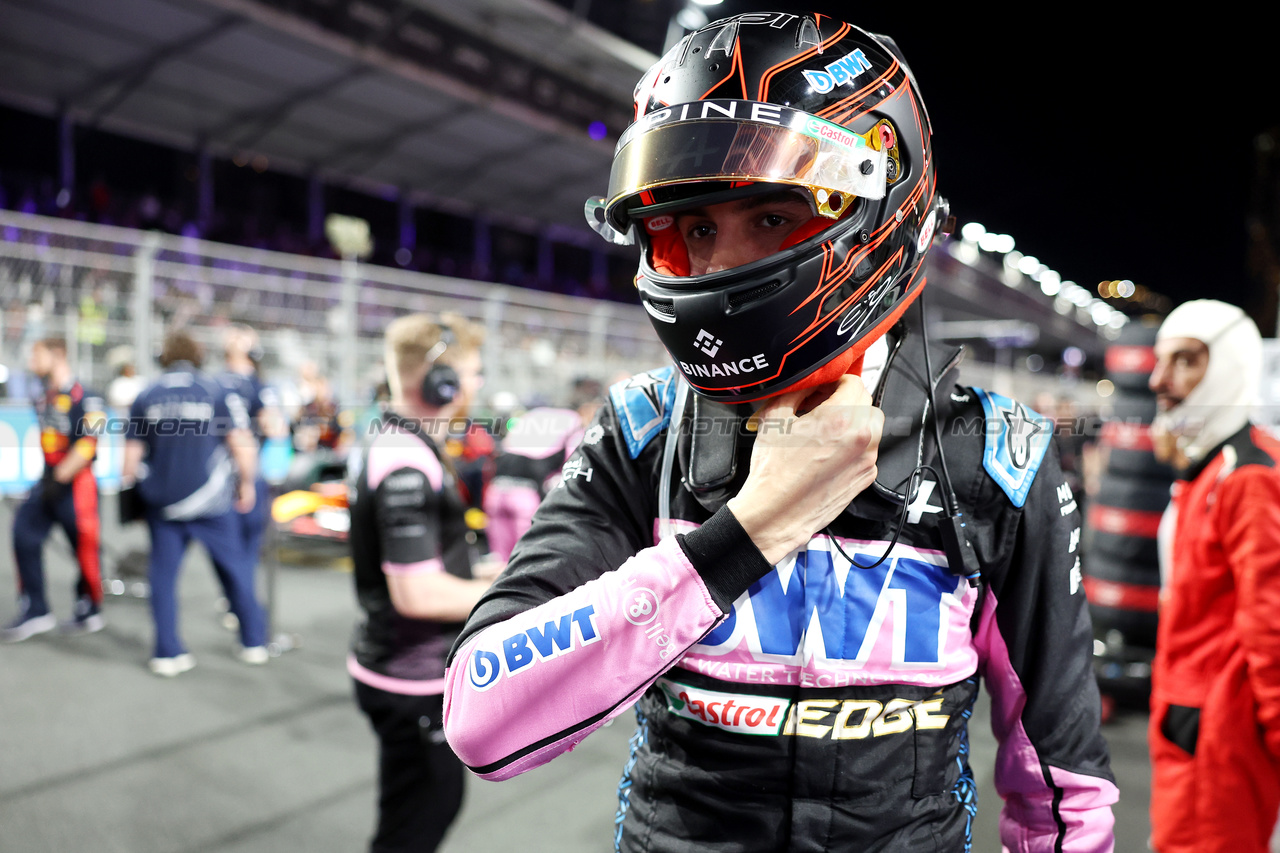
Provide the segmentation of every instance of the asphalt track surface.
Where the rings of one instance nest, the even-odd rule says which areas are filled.
[[[80,638],[47,634],[0,648],[0,852],[57,853],[355,853],[366,849],[374,818],[376,743],[355,703],[345,665],[347,643],[356,615],[350,575],[328,562],[304,561],[277,570],[275,620],[277,637],[297,644],[262,667],[249,667],[233,659],[234,635],[223,626],[213,572],[203,552],[193,544],[184,563],[179,587],[181,632],[198,661],[196,669],[172,680],[154,677],[145,669],[153,632],[147,600],[129,595],[107,596],[105,631]],[[576,750],[516,779],[496,784],[469,778],[465,806],[441,850],[445,853],[603,853],[612,849],[615,792],[634,722],[629,711],[582,743]],[[1123,711],[1105,728],[1120,789],[1116,832],[1118,853],[1147,850],[1150,774],[1145,743],[1146,714]],[[998,799],[991,780],[995,746],[982,700],[971,724],[973,764],[980,794],[974,851],[998,851]],[[106,523],[103,561],[128,580],[144,571],[146,531],[137,524],[123,530]],[[47,587],[59,619],[69,614],[75,573],[66,541],[57,531],[46,546]],[[13,503],[0,507],[0,620],[12,619],[15,576],[10,539]]]

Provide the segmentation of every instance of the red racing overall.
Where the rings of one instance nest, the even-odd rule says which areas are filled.
[[[1153,764],[1152,801],[1153,844],[1158,853],[1266,852],[1280,802],[1280,618],[1280,468],[1280,444],[1257,427],[1246,426],[1179,479],[1173,495],[1177,516],[1171,571],[1160,613],[1149,733]]]

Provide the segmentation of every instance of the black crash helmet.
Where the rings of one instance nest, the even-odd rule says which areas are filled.
[[[701,396],[725,402],[744,402],[836,379],[895,321],[925,285],[921,261],[948,217],[947,203],[936,194],[929,119],[911,73],[893,41],[821,15],[760,12],[715,21],[684,38],[644,75],[635,89],[636,119],[618,139],[607,196],[587,201],[588,222],[615,243],[637,240],[643,249],[636,281],[642,303],[679,370]],[[791,234],[776,254],[734,268],[693,276],[673,213],[781,188],[799,193],[808,201],[814,218]]]

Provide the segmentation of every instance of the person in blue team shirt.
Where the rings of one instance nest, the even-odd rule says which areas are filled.
[[[245,325],[234,325],[228,328],[224,336],[224,370],[216,375],[217,382],[229,392],[237,394],[244,402],[250,421],[250,427],[259,446],[268,439],[287,435],[277,392],[262,381],[259,370],[262,351],[256,331]],[[270,507],[269,486],[259,469],[255,482],[255,501],[250,511],[237,513],[238,528],[245,552],[250,561],[250,572],[256,572]],[[215,566],[221,575],[226,569],[215,561]]]
[[[13,544],[19,579],[19,612],[11,624],[0,630],[0,642],[19,642],[59,626],[46,601],[42,553],[44,544],[55,522],[64,529],[80,567],[72,619],[61,626],[65,633],[89,633],[103,629],[98,486],[91,468],[97,452],[97,435],[106,418],[103,399],[87,390],[74,378],[68,362],[66,341],[60,338],[44,338],[33,343],[29,359],[30,372],[41,380],[44,390],[34,399],[45,469],[14,517]]]
[[[160,360],[165,373],[138,396],[131,408],[122,474],[126,483],[135,481],[145,508],[152,544],[149,572],[152,608],[156,627],[155,650],[148,667],[157,675],[173,677],[194,667],[195,659],[182,644],[177,627],[176,587],[178,568],[192,538],[204,545],[216,566],[232,611],[238,617],[241,645],[236,655],[246,663],[259,664],[267,662],[265,614],[254,592],[252,564],[239,533],[239,515],[250,512],[256,503],[257,446],[244,400],[200,371],[204,351],[187,332],[177,331],[167,335]]]

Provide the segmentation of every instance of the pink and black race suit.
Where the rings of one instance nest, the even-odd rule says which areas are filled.
[[[1091,667],[1091,625],[1078,572],[1079,511],[1058,467],[1048,421],[1009,398],[952,382],[957,353],[937,352],[942,371],[925,397],[920,343],[901,331],[875,394],[886,416],[877,483],[805,546],[770,567],[724,504],[746,477],[754,434],[742,428],[745,411],[691,397],[674,417],[677,381],[669,367],[619,383],[515,550],[506,570],[474,610],[451,654],[445,705],[446,734],[458,755],[482,778],[502,780],[548,762],[633,705],[638,723],[619,789],[615,849],[629,851],[968,851],[977,804],[966,725],[982,678],[991,697],[1003,845],[1015,853],[1110,851],[1116,790],[1099,724],[1099,699]],[[948,567],[935,522],[944,515],[933,430],[921,426],[940,411],[946,459],[983,575],[978,589]],[[898,494],[919,464],[930,466],[914,496]],[[660,519],[660,487],[669,483],[669,523]],[[905,502],[907,517],[898,541],[889,547]]]
[[[376,425],[376,434],[350,474],[354,483],[349,540],[353,557],[353,572],[358,602],[365,616],[355,631],[347,669],[356,680],[387,692],[414,695],[440,695],[444,689],[445,657],[461,625],[403,616],[392,604],[386,575],[446,572],[462,578],[471,578],[471,556],[463,505],[452,474],[431,439],[424,435],[416,422],[388,412]]]

